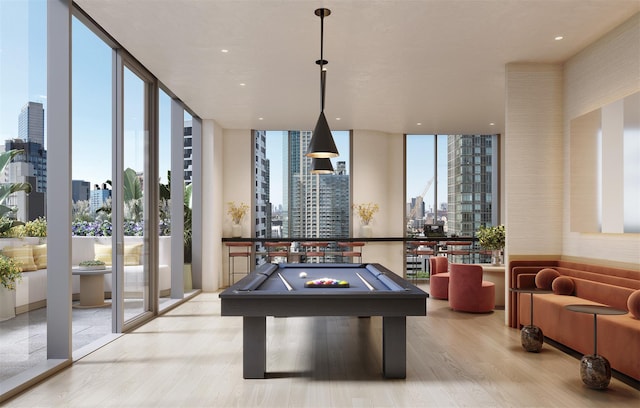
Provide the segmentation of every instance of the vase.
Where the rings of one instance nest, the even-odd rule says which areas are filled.
[[[16,297],[16,291],[7,289],[0,285],[0,321],[7,320],[15,317]]]
[[[242,235],[242,226],[238,223],[234,223],[232,226],[232,237],[241,237]]]
[[[373,234],[372,227],[371,225],[366,224],[361,226],[361,237],[364,238],[371,238]]]
[[[501,265],[503,264],[502,255],[502,250],[498,249],[500,250],[492,250],[491,254],[492,264],[493,265]]]

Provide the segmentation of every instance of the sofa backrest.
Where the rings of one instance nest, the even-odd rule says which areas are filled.
[[[111,245],[111,237],[86,237],[74,236],[72,239],[72,264],[77,265],[82,261],[95,259],[95,244]],[[159,258],[159,265],[171,265],[171,237],[163,237],[165,236],[159,238],[159,244],[158,248]],[[130,245],[138,243],[142,243],[142,237],[131,237],[127,236],[125,239],[125,245]],[[142,263],[142,259],[140,259],[140,263]]]
[[[640,271],[599,265],[588,264],[563,260],[518,260],[509,262],[509,287],[516,289],[519,275],[526,274],[534,274],[545,268],[552,268],[556,270],[562,275],[573,279],[575,288],[574,293],[578,297],[611,306],[620,309],[627,310],[627,300],[633,291],[640,289]],[[518,298],[513,291],[510,295],[509,322],[510,327],[518,327],[517,313],[518,307]]]

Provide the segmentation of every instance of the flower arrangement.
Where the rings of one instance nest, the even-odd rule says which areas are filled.
[[[231,217],[235,224],[239,224],[246,214],[249,209],[249,207],[247,204],[243,203],[236,204],[235,202],[228,202],[229,208],[227,212]]]
[[[360,218],[363,225],[368,225],[372,220],[374,215],[379,209],[378,204],[372,203],[367,203],[363,204],[354,204],[353,207],[357,212]]]
[[[479,241],[480,246],[489,250],[500,250],[504,248],[505,244],[505,229],[504,225],[497,225],[499,226],[484,227],[480,227],[477,232],[477,237]]]
[[[11,290],[15,289],[15,285],[17,281],[20,281],[22,277],[21,272],[21,264],[13,259],[4,255],[0,255],[0,286],[5,288]]]

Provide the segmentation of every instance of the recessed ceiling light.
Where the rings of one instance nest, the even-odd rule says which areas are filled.
[[[240,83],[239,85],[244,87],[245,86],[247,85],[244,83]]]
[[[496,123],[492,122],[488,124],[491,126],[494,126],[495,124]]]
[[[227,53],[230,51],[227,49],[221,49],[221,52],[223,53]]]
[[[261,121],[263,120],[263,117],[261,117],[257,118]]]
[[[415,125],[421,126],[422,124],[423,123],[419,122]]]
[[[338,121],[342,119],[340,117],[336,117],[336,118],[334,119]]]
[[[554,39],[557,41],[559,41],[563,39],[565,37],[561,36],[556,36]]]

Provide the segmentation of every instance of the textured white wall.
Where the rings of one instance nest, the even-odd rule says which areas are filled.
[[[570,171],[569,164],[570,120],[623,98],[640,90],[640,13],[636,15],[569,60],[564,66],[564,147],[564,179],[567,184],[570,179]],[[640,234],[579,233],[570,231],[570,217],[565,216],[563,227],[563,255],[567,256],[619,262],[640,268]],[[570,187],[566,184],[564,206],[565,213],[568,215],[570,210]]]
[[[507,64],[506,83],[506,95],[504,186],[503,194],[505,206],[507,241],[506,250],[508,255],[560,255],[562,250],[563,183],[562,66],[553,64],[523,64]]]

